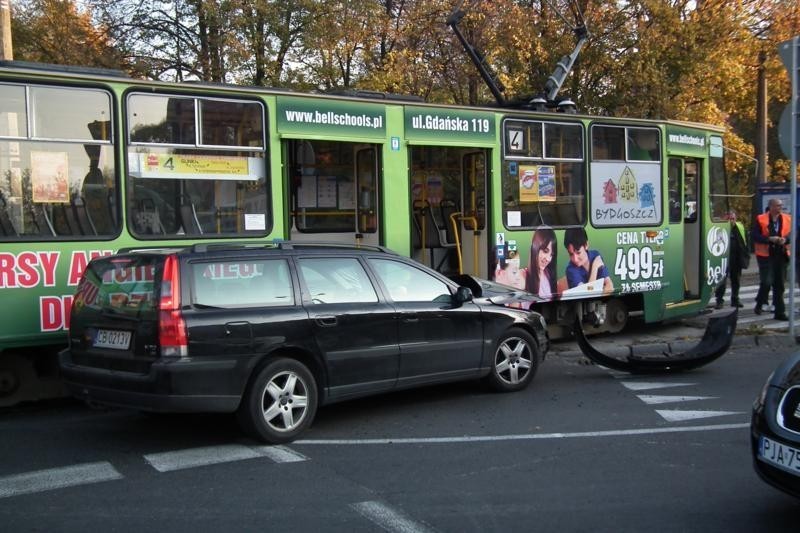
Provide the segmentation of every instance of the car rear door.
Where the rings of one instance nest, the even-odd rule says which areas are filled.
[[[313,351],[313,344],[308,340],[311,334],[307,313],[297,302],[298,298],[291,276],[289,262],[285,257],[249,257],[206,259],[189,262],[189,268],[192,284],[191,309],[185,311],[189,341],[189,353],[194,356],[225,354],[243,358],[242,365],[248,365],[245,360],[256,354],[268,353],[278,347],[297,347]]]
[[[483,326],[480,307],[470,301],[456,307],[450,286],[432,273],[407,262],[393,259],[369,258],[369,263],[384,286],[399,314],[400,375],[398,386],[448,379],[456,379],[476,373],[481,364],[483,343]]]
[[[379,296],[364,267],[357,257],[337,256],[333,257],[309,256],[296,259],[303,290],[303,303],[309,317],[314,338],[325,360],[328,372],[329,397],[339,399],[351,396],[391,389],[396,384],[399,368],[398,326],[394,307]]]

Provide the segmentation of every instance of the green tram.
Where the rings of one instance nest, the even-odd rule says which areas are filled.
[[[530,302],[556,329],[591,320],[595,330],[619,331],[633,312],[650,323],[701,311],[725,271],[728,243],[722,129],[700,124],[584,116],[579,114],[426,104],[415,98],[373,93],[326,95],[239,86],[141,81],[111,71],[8,62],[0,64],[0,377],[0,405],[43,394],[40,385],[53,376],[52,352],[66,341],[72,295],[89,259],[125,248],[171,246],[207,240],[270,241],[275,239],[385,246],[444,272],[492,280],[531,293]],[[549,237],[549,246],[536,246],[536,265],[530,256],[538,237]],[[578,280],[581,252],[584,256],[584,280]],[[535,291],[531,280],[548,270]]]

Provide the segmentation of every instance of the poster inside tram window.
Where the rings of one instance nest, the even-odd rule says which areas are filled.
[[[539,167],[536,165],[520,165],[519,172],[519,197],[520,202],[539,202]]]
[[[32,197],[34,203],[69,203],[68,157],[66,152],[31,152],[31,167]]]
[[[520,202],[547,202],[556,200],[556,190],[555,167],[551,165],[520,165],[519,170],[519,180]]]

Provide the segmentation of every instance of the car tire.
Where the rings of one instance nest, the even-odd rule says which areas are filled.
[[[493,389],[500,392],[511,392],[523,389],[531,382],[539,367],[539,348],[531,334],[521,328],[511,328],[501,335],[495,345],[490,372],[486,379],[486,383]]]
[[[280,358],[270,362],[257,373],[248,386],[237,413],[237,418],[244,431],[254,438],[270,444],[279,444],[293,441],[310,426],[315,416],[318,400],[316,383],[312,374],[304,364],[294,359]]]

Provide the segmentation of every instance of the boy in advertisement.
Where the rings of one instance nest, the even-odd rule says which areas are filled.
[[[613,293],[613,282],[599,252],[589,249],[588,237],[584,228],[570,228],[565,231],[564,244],[569,256],[569,261],[565,272],[569,289],[580,287],[587,290],[601,289],[604,294]],[[602,280],[602,287],[597,286],[598,280]]]

